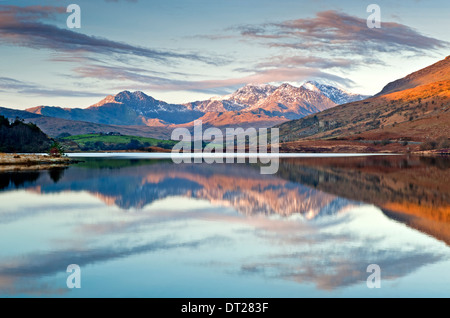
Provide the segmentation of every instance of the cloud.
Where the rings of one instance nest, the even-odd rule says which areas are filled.
[[[52,96],[75,97],[101,97],[107,95],[103,93],[95,93],[87,91],[73,90],[62,89],[52,88],[48,88],[35,83],[27,82],[22,81],[7,77],[0,77],[0,91],[6,91],[10,92],[13,91],[20,94],[27,94],[37,96]]]
[[[222,79],[198,80],[181,80],[158,76],[148,74],[146,70],[135,68],[115,66],[106,66],[97,64],[77,67],[73,70],[82,77],[87,77],[103,80],[127,80],[134,83],[133,87],[137,89],[166,91],[181,90],[191,91],[214,94],[223,94],[243,86],[249,83],[253,83],[286,82],[284,81],[297,82],[312,78],[321,78],[348,86],[354,83],[350,80],[339,76],[324,72],[317,68],[309,67],[281,67],[273,67],[266,69],[257,70],[245,69],[239,69],[238,71],[250,73],[249,75],[239,76]],[[122,86],[117,89],[126,89],[128,86]]]
[[[255,193],[261,199],[261,189],[282,189],[308,195],[302,200],[312,203],[304,209],[296,209],[295,216],[323,207],[324,196],[335,197],[297,182],[288,182],[279,176],[259,175],[257,168],[236,166],[175,165],[164,162],[153,165],[116,169],[113,177],[108,169],[68,169],[57,185],[42,172],[39,181],[41,194],[85,190],[114,197],[118,193],[128,195],[121,188],[110,184],[128,185],[130,200],[122,197],[121,202],[152,202],[176,195],[172,190],[176,190],[194,180],[199,184],[210,184],[212,192],[190,191],[188,197],[206,199],[217,206],[190,207],[166,204],[162,207],[149,206],[139,213],[123,213],[112,208],[99,209],[98,205],[83,204],[70,208],[64,208],[52,201],[50,210],[47,200],[34,206],[35,212],[54,211],[65,214],[73,223],[62,222],[61,233],[65,233],[64,226],[68,226],[70,236],[50,237],[51,251],[34,251],[15,253],[0,258],[0,290],[12,294],[24,285],[17,285],[18,279],[26,279],[28,285],[43,281],[42,277],[63,274],[68,264],[76,263],[82,267],[99,271],[102,264],[139,255],[161,252],[166,255],[191,255],[179,259],[179,268],[186,268],[185,263],[196,266],[197,255],[202,266],[222,266],[213,270],[218,273],[228,275],[256,275],[255,279],[274,280],[282,279],[303,284],[315,284],[319,290],[333,290],[348,286],[363,287],[369,274],[365,271],[368,264],[378,264],[382,269],[383,288],[392,286],[391,282],[410,274],[429,265],[448,260],[447,249],[438,241],[385,217],[377,207],[365,205],[354,207],[352,201],[339,199],[348,209],[342,209],[335,204],[329,205],[334,209],[332,214],[323,214],[313,221],[257,213],[262,205],[260,200],[250,207],[251,201],[242,200],[244,209],[240,215],[227,204],[217,198],[233,201],[233,194],[228,198],[222,197],[216,185],[239,185],[235,198],[245,199],[247,194]],[[149,184],[153,187],[148,200],[136,194],[136,188],[143,189]],[[15,205],[18,211],[3,213],[7,216],[28,210]],[[45,278],[48,286],[39,288],[51,288],[55,279]],[[265,247],[254,253],[248,253],[255,246]],[[85,177],[103,181],[85,183]],[[204,253],[212,246],[218,253]],[[285,195],[273,197],[278,204]],[[96,218],[87,218],[93,211],[97,213]],[[37,214],[43,221],[49,217]],[[285,211],[288,206],[281,204],[281,209]],[[222,249],[233,253],[219,253]],[[231,206],[239,212],[238,205]],[[216,233],[215,224],[221,229]],[[227,178],[229,182],[218,182]],[[168,184],[163,179],[172,180]]]
[[[42,19],[49,19],[53,18],[58,14],[65,13],[66,8],[60,7],[48,7],[43,6],[21,7],[9,5],[0,5],[0,41],[9,44],[40,49],[44,48],[61,52],[69,52],[101,54],[106,56],[127,55],[141,57],[163,62],[169,59],[183,59],[201,62],[211,64],[219,64],[225,62],[217,58],[207,58],[195,53],[180,53],[169,51],[153,49],[110,40],[104,38],[87,35],[41,22]]]
[[[128,257],[134,255],[159,251],[183,248],[194,249],[204,245],[214,244],[214,242],[222,241],[227,238],[217,236],[212,237],[207,237],[197,240],[181,242],[168,242],[170,238],[163,238],[142,244],[129,247],[122,244],[118,240],[116,247],[104,246],[100,248],[96,248],[81,250],[76,248],[72,249],[56,251],[49,253],[33,253],[25,255],[18,260],[11,260],[2,263],[2,267],[0,270],[0,276],[33,276],[48,275],[60,272],[63,269],[69,264],[73,263],[82,266],[91,265],[100,262],[105,262],[115,259]]]
[[[0,90],[18,90],[30,88],[34,86],[18,80],[12,78],[6,77],[0,77]]]
[[[312,68],[322,70],[335,68],[340,69],[351,69],[355,68],[359,64],[359,60],[343,58],[336,58],[332,59],[315,56],[287,55],[278,55],[264,61],[259,62],[254,66],[258,69],[277,68],[287,67],[288,68],[295,68],[299,67]],[[240,68],[236,70],[243,71],[250,71],[250,68]],[[370,60],[373,64],[374,59],[364,58],[365,62]]]
[[[341,12],[331,10],[318,12],[314,18],[290,20],[279,23],[268,23],[256,26],[250,25],[239,26],[234,28],[245,38],[272,40],[264,43],[272,47],[285,47],[295,49],[321,52],[325,51],[332,54],[341,55],[345,52],[353,55],[358,54],[365,54],[377,52],[419,52],[423,50],[435,50],[449,47],[449,43],[422,34],[408,26],[393,22],[383,22],[380,29],[371,29],[367,27],[365,19],[351,16]]]

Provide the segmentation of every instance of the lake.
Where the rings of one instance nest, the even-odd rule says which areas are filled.
[[[175,164],[164,158],[147,159],[145,155],[113,156],[98,155],[82,158],[82,162],[69,167],[37,171],[32,170],[0,172],[0,297],[446,297],[450,296],[450,160],[444,157],[432,158],[408,156],[343,156],[311,155],[307,157],[281,158],[278,173],[271,175],[261,175],[258,164]],[[67,288],[66,281],[70,274],[66,270],[71,263],[80,266],[81,288]],[[367,280],[372,273],[366,270],[371,263],[379,266],[380,288],[368,288]]]

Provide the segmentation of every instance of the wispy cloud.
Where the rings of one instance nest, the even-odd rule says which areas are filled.
[[[35,83],[22,81],[15,79],[7,77],[0,77],[0,91],[13,92],[21,94],[27,94],[35,96],[51,96],[74,97],[98,97],[105,96],[105,93],[95,93],[88,91],[76,90],[72,90],[53,88],[49,88]]]
[[[183,90],[214,94],[221,94],[240,87],[249,83],[261,83],[291,81],[293,82],[305,80],[311,78],[322,78],[345,85],[351,85],[353,82],[349,79],[321,71],[320,69],[304,67],[300,68],[290,67],[276,67],[257,71],[249,69],[241,69],[240,71],[250,73],[247,75],[239,76],[222,79],[196,80],[185,80],[171,79],[166,77],[151,75],[145,70],[137,68],[97,65],[80,66],[73,70],[84,78],[90,78],[101,79],[102,81],[111,80],[117,81],[119,79],[134,82],[134,87],[141,89],[166,91],[179,90]],[[117,89],[126,89],[126,86],[122,86]]]
[[[176,243],[172,242],[168,242],[169,238],[148,242],[143,244],[130,247],[122,246],[119,241],[118,247],[114,248],[109,247],[97,248],[82,251],[73,249],[60,251],[46,254],[39,253],[26,255],[22,260],[16,261],[12,260],[10,264],[4,264],[0,270],[0,276],[7,275],[15,276],[19,275],[38,276],[43,274],[47,275],[57,273],[68,264],[75,263],[81,266],[93,264],[119,258],[162,250],[179,249],[183,248],[192,249],[198,248],[199,246],[211,244],[215,241],[223,240],[223,237],[215,236],[187,242]]]
[[[8,5],[0,5],[0,41],[9,44],[34,48],[39,49],[43,48],[63,52],[84,52],[109,56],[120,55],[127,55],[141,57],[163,62],[169,59],[183,59],[212,64],[224,63],[220,59],[214,58],[208,58],[196,53],[182,53],[165,50],[153,49],[110,40],[104,38],[92,36],[66,29],[42,22],[41,20],[54,18],[58,14],[65,12],[65,8],[61,7],[37,6],[23,7]]]
[[[342,53],[359,54],[366,54],[376,52],[419,52],[423,50],[435,50],[449,47],[449,43],[435,38],[429,37],[406,25],[393,22],[383,22],[380,29],[371,29],[367,27],[366,20],[337,11],[331,10],[319,12],[312,18],[290,20],[279,23],[268,23],[260,25],[243,25],[232,28],[239,32],[242,37],[264,40],[266,45],[274,47],[281,47],[320,52],[325,51],[341,55]]]

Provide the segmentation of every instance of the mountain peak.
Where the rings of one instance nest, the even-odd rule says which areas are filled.
[[[124,101],[137,100],[142,101],[148,99],[154,99],[141,91],[136,91],[132,92],[125,90],[115,95],[115,100],[120,102]]]
[[[235,93],[250,92],[267,92],[272,91],[277,88],[276,87],[272,85],[268,84],[254,84],[250,83],[238,89]]]
[[[282,84],[277,88],[288,88],[292,89],[293,88],[297,88],[292,85],[288,83],[284,83]]]
[[[242,87],[232,94],[228,96],[227,101],[238,104],[250,106],[254,105],[261,100],[266,98],[272,94],[276,90],[275,86],[268,84],[248,84]]]
[[[364,99],[369,97],[369,96],[350,93],[342,89],[332,86],[333,85],[322,84],[316,81],[308,81],[301,86],[302,87],[308,90],[321,93],[330,99],[337,104],[343,104]]]
[[[301,86],[302,87],[309,90],[313,91],[320,92],[320,89],[318,88],[320,84],[314,81],[308,81]]]
[[[147,100],[151,101],[155,100],[153,98],[140,91],[131,92],[126,90],[121,92],[120,92],[115,95],[109,95],[99,102],[90,106],[89,108],[93,108],[100,107],[106,104],[117,104],[129,102],[142,102]]]

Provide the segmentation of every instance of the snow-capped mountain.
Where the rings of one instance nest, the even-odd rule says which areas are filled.
[[[236,126],[253,124],[268,127],[292,119],[296,119],[354,100],[361,100],[363,96],[349,93],[329,85],[320,84],[315,82],[308,82],[299,88],[286,83],[279,86],[264,84],[249,84],[228,95],[220,97],[214,97],[207,100],[183,104],[172,104],[158,100],[139,91],[134,92],[124,91],[117,94],[108,96],[101,101],[85,109],[77,108],[70,109],[57,107],[40,106],[26,110],[33,113],[51,117],[105,124],[122,125],[166,126],[171,125],[189,125],[196,119],[202,119],[203,123],[213,126]]]
[[[248,84],[229,95],[221,96],[217,96],[204,101],[199,101],[186,104],[189,108],[205,112],[215,112],[236,111],[240,111],[250,107],[265,99],[273,93],[277,88],[276,86],[265,84]]]
[[[220,97],[214,97],[208,100],[186,104],[188,108],[206,112],[249,111],[262,110],[270,113],[275,116],[282,115],[289,119],[295,119],[336,106],[338,103],[335,102],[317,87],[309,84],[305,87],[296,87],[286,83],[277,86],[266,84],[249,84],[239,89],[232,94]],[[322,85],[322,89],[329,93],[334,88],[334,96],[340,92],[340,100],[344,100],[344,96],[349,97],[345,92],[334,87]]]
[[[239,89],[235,92],[229,96],[228,100],[242,105],[253,106],[260,102],[260,101],[265,99],[273,93],[278,87],[272,85],[266,84],[261,84],[257,85],[253,84],[249,84]]]
[[[272,114],[272,115],[283,116],[289,119],[295,119],[336,106],[336,103],[335,103],[323,94],[319,92],[309,90],[302,87],[296,87],[286,83],[276,88],[271,95],[248,108],[250,110],[261,109]]]
[[[321,93],[330,99],[335,103],[339,105],[351,102],[358,101],[368,98],[370,96],[351,93],[333,86],[319,83],[315,81],[309,81],[301,86],[307,89],[312,91]]]

